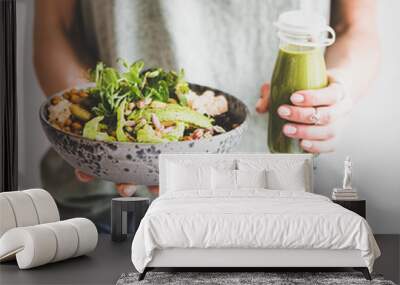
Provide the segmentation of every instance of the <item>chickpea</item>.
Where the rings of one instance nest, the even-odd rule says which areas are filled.
[[[64,126],[70,126],[72,124],[72,120],[70,119],[66,119],[64,122]]]
[[[57,96],[53,96],[55,97],[52,97],[50,101],[52,105],[56,105],[61,101],[61,97]]]
[[[81,96],[80,98],[78,94],[73,94],[70,96],[70,100],[72,103],[79,104],[81,100]]]
[[[79,96],[82,98],[85,98],[89,96],[89,94],[82,90],[79,92]]]
[[[82,125],[78,122],[73,122],[71,126],[73,128],[71,129],[78,130],[82,129]]]
[[[55,123],[58,127],[62,129],[63,125],[64,124],[57,119],[55,122]]]
[[[64,98],[68,100],[70,99],[70,93],[69,92],[65,92],[63,95],[63,99]]]

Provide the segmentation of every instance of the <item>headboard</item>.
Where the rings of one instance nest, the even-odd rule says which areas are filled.
[[[238,162],[249,162],[247,163],[257,162],[266,163],[273,166],[275,164],[283,164],[304,163],[304,168],[305,190],[308,192],[313,192],[313,154],[271,154],[249,153],[212,154],[196,153],[185,153],[173,154],[170,153],[166,154],[160,154],[159,159],[159,178],[160,196],[168,191],[168,163],[172,162],[178,164],[192,165],[207,164],[211,166],[221,161],[232,161],[237,168]]]

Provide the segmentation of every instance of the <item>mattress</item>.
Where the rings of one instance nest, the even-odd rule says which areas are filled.
[[[334,203],[324,196],[311,193],[295,191],[284,191],[260,189],[249,189],[237,191],[231,191],[227,190],[207,194],[205,191],[191,190],[166,193],[153,202],[141,223],[132,243],[132,261],[137,271],[142,272],[153,258],[155,250],[176,248],[185,249],[217,249],[222,248],[241,249],[310,249],[359,250],[366,266],[372,271],[374,260],[379,256],[380,252],[368,223],[360,216]]]

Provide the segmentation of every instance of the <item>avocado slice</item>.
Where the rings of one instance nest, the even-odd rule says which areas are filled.
[[[179,139],[183,137],[185,129],[185,123],[181,122],[177,122],[175,128],[171,131],[163,136],[163,138],[165,138],[169,140],[170,141],[179,141]]]
[[[157,136],[154,130],[150,125],[146,124],[144,127],[137,131],[137,142],[142,143],[159,143],[168,142],[168,140],[164,138],[161,138]]]
[[[126,101],[124,100],[125,101],[121,102],[117,110],[117,123],[116,136],[118,141],[123,142],[127,142],[131,141],[129,139],[124,132],[123,128],[125,125],[125,119],[124,114]]]
[[[104,116],[98,116],[87,122],[84,127],[83,132],[83,137],[96,140],[110,142],[115,141],[114,137],[108,135],[107,133],[98,131],[100,123],[104,118]]]
[[[149,121],[152,113],[156,115],[160,121],[178,121],[186,123],[197,126],[203,128],[212,128],[212,120],[206,116],[191,109],[189,107],[181,106],[177,104],[168,104],[164,109],[160,109],[150,108],[146,110],[144,114],[145,118]]]

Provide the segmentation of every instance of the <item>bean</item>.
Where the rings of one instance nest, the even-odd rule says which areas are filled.
[[[66,119],[64,122],[64,126],[70,126],[72,124],[72,120],[70,119]]]
[[[84,91],[81,90],[79,93],[79,95],[81,98],[85,98],[89,96],[89,94]]]
[[[71,126],[73,128],[71,129],[78,130],[82,129],[82,125],[78,122],[73,122]]]
[[[145,103],[142,99],[140,102],[139,100],[136,104],[136,106],[140,109],[144,108],[145,107]]]
[[[125,125],[131,127],[135,126],[136,122],[132,120],[127,120],[129,121],[126,121]]]
[[[70,102],[77,104],[79,104],[81,100],[81,97],[77,94],[72,94],[70,97]]]
[[[199,139],[203,136],[204,132],[204,130],[202,129],[196,129],[193,133],[192,135],[193,139]]]
[[[55,96],[50,99],[52,100],[50,100],[52,105],[56,105],[61,101],[61,97],[57,96]]]

